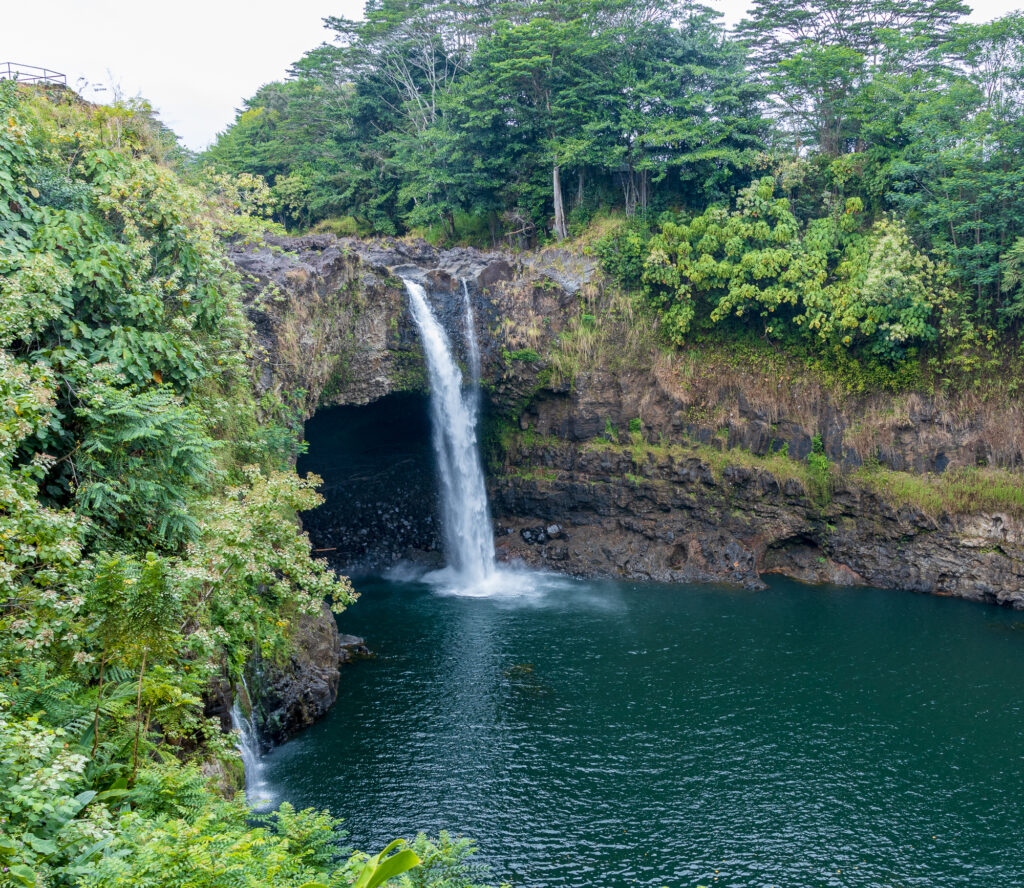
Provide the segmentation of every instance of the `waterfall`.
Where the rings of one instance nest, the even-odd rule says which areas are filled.
[[[237,748],[242,759],[244,771],[246,799],[251,806],[258,807],[269,800],[266,791],[266,784],[263,778],[263,765],[261,759],[256,724],[252,714],[251,699],[244,677],[242,682],[250,712],[247,717],[242,710],[237,697],[233,703],[230,712],[232,726],[237,734]]]
[[[495,561],[493,533],[476,433],[479,368],[479,360],[468,297],[468,289],[464,284],[467,312],[466,322],[470,356],[470,369],[475,384],[464,395],[462,375],[454,359],[449,340],[430,308],[424,289],[419,283],[403,278],[408,293],[412,315],[420,333],[429,376],[433,442],[437,457],[443,531],[446,554],[450,567],[461,587],[476,587],[495,573]]]
[[[480,398],[481,360],[475,332],[475,321],[468,286],[466,280],[462,278],[461,282],[464,300],[465,321],[465,334],[469,359],[469,366],[471,378],[470,398],[475,420],[479,420]]]

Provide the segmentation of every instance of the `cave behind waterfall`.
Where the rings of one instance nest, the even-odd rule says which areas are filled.
[[[315,548],[337,568],[350,572],[372,571],[402,559],[440,550],[434,455],[431,442],[428,397],[420,394],[393,394],[365,406],[328,407],[319,411],[304,425],[308,451],[297,460],[299,473],[314,472],[323,478],[324,505],[301,516]]]

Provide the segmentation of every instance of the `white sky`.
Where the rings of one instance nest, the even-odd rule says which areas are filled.
[[[202,149],[233,120],[235,109],[264,83],[282,78],[292,62],[330,36],[321,23],[325,15],[359,16],[363,0],[178,0],[169,4],[155,0],[0,0],[0,63],[7,61],[49,67],[66,73],[72,87],[81,76],[94,85],[117,84],[126,95],[142,94],[154,104],[160,115],[191,149]],[[1022,7],[1023,0],[973,0],[974,20],[985,21]],[[738,22],[747,7],[747,0],[704,0],[724,13],[728,24]],[[85,93],[98,101],[111,94],[107,93]]]

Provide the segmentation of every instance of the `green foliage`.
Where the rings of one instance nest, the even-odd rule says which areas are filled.
[[[767,319],[777,311],[793,318],[803,290],[823,284],[824,274],[819,253],[801,248],[799,226],[785,198],[774,198],[775,180],[766,176],[744,191],[735,213],[715,207],[689,222],[666,222],[651,242],[642,278],[653,301],[663,309],[666,328],[673,339],[681,343],[697,318],[715,321],[751,313],[765,319],[765,331],[772,332]]]
[[[807,456],[807,461],[810,473],[811,485],[813,492],[820,502],[827,504],[831,497],[832,481],[830,463],[820,435],[815,435],[812,439],[811,451]]]
[[[926,67],[935,60],[930,54],[943,45],[958,19],[970,10],[958,0],[918,0],[897,4],[889,0],[863,0],[857,3],[837,3],[832,0],[756,0],[737,30],[751,48],[751,62],[756,73],[768,81],[777,114],[802,144],[813,144],[830,157],[845,153],[849,142],[859,135],[860,116],[866,109],[860,101],[878,75]]]
[[[919,475],[888,470],[875,466],[867,465],[855,473],[856,480],[875,491],[887,501],[898,506],[909,506],[937,519],[944,515],[968,515],[989,514],[1006,515],[1017,518],[1024,517],[1024,483],[1018,473],[1001,469],[966,467],[951,469],[940,475]]]
[[[265,227],[266,186],[251,176],[206,176],[202,185],[187,185],[148,151],[166,147],[144,107],[96,109],[67,94],[16,89],[0,83],[0,230],[0,731],[0,885],[181,886],[348,884],[363,861],[338,857],[336,823],[325,815],[283,808],[256,827],[245,804],[217,798],[196,764],[236,758],[233,743],[203,711],[202,697],[212,676],[238,672],[253,653],[285,657],[295,616],[319,611],[325,598],[339,610],[353,598],[348,582],[311,557],[308,539],[297,529],[296,512],[317,505],[316,478],[299,479],[268,446],[277,433],[257,426],[246,361],[252,342],[237,283],[218,238],[249,236]]]
[[[116,831],[102,857],[91,865],[77,884],[94,888],[114,888],[118,886],[146,886],[150,888],[176,888],[185,884],[199,888],[233,888],[240,885],[258,885],[270,888],[288,888],[312,882],[327,885],[345,884],[353,864],[341,860],[338,854],[336,824],[329,816],[311,811],[296,812],[285,802],[277,812],[251,826],[246,822],[251,813],[242,803],[218,800],[207,793],[200,807],[187,817],[155,813],[142,805],[119,815],[114,823]]]
[[[69,750],[66,731],[44,727],[35,717],[16,721],[10,717],[11,702],[0,693],[0,774],[5,790],[0,800],[0,856],[3,866],[0,884],[34,886],[48,874],[58,870],[65,879],[84,876],[109,842],[105,833],[109,815],[99,805],[89,806],[95,800],[111,797],[111,793],[98,794],[92,790],[81,790],[87,757]]]
[[[614,228],[599,239],[595,245],[595,251],[601,262],[603,270],[614,280],[627,289],[638,289],[641,285],[645,260],[647,256],[651,232],[643,216],[632,219]]]
[[[540,355],[535,349],[529,348],[515,350],[503,352],[503,358],[506,363],[510,363],[513,361],[519,361],[525,363],[535,363],[540,359]]]
[[[403,875],[399,883],[404,888],[478,888],[489,875],[489,867],[471,860],[478,850],[472,840],[461,837],[454,837],[442,830],[435,841],[420,833],[408,846],[420,860],[420,865]]]
[[[77,462],[76,509],[104,529],[105,535],[126,539],[155,540],[170,549],[195,538],[198,526],[187,505],[212,474],[212,443],[197,408],[183,404],[168,385],[140,390],[133,386],[119,388],[100,378],[81,392],[76,415],[83,425],[83,442]]]
[[[404,847],[404,840],[398,839],[389,844],[378,854],[368,858],[358,872],[352,888],[377,888],[386,882],[405,873],[419,865],[421,861],[414,851]]]
[[[909,344],[931,342],[937,338],[941,312],[950,295],[946,271],[915,247],[902,224],[880,220],[864,238],[855,239],[844,252],[836,270],[835,282],[818,291],[812,290],[804,296],[805,313],[800,321],[824,340],[850,346],[865,344],[871,353],[892,363],[899,358]]]
[[[1002,270],[1002,283],[1005,294],[1010,298],[1002,308],[1002,312],[1005,318],[1015,324],[1024,319],[1024,237],[1019,237],[1001,258]]]
[[[761,88],[744,76],[742,49],[728,41],[709,9],[678,0],[564,0],[534,4],[419,1],[410,3],[367,3],[363,19],[328,18],[340,45],[315,48],[294,66],[295,79],[266,86],[247,102],[233,125],[203,157],[216,169],[259,173],[272,183],[277,218],[291,226],[307,227],[334,216],[352,215],[363,230],[422,232],[433,241],[480,243],[547,232],[565,238],[570,224],[562,178],[572,176],[577,195],[572,214],[578,226],[587,206],[619,191],[628,215],[653,203],[657,189],[664,199],[691,191],[719,195],[747,177],[742,168],[762,146],[765,125],[755,105]]]
[[[856,350],[891,364],[902,359],[908,347],[937,340],[943,309],[950,297],[945,270],[915,247],[902,225],[882,218],[866,232],[859,231],[860,200],[848,198],[840,211],[801,227],[786,197],[775,197],[776,180],[766,176],[742,192],[735,212],[716,207],[689,221],[667,222],[651,240],[642,276],[650,299],[660,308],[666,333],[677,343],[684,342],[693,327],[758,319],[756,329],[767,337],[783,338],[798,333],[835,351]]]

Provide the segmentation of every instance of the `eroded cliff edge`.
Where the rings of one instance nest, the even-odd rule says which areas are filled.
[[[1018,401],[991,402],[925,393],[853,395],[838,393],[808,372],[745,362],[707,349],[671,353],[660,348],[651,322],[631,301],[606,289],[592,259],[558,250],[529,254],[484,253],[470,249],[439,251],[421,242],[345,240],[320,236],[272,239],[259,247],[237,247],[232,256],[245,277],[263,349],[256,368],[256,389],[289,395],[302,419],[330,404],[365,404],[394,392],[424,390],[423,364],[398,273],[423,281],[454,343],[462,339],[464,281],[474,307],[489,409],[483,436],[501,555],[576,574],[759,585],[762,573],[775,572],[806,580],[889,586],[1024,607],[1024,522],[1013,498],[986,495],[985,486],[1021,484],[1024,410]],[[807,458],[818,440],[822,452],[813,472]]]

